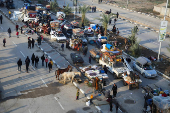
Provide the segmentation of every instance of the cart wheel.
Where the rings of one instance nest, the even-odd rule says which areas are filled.
[[[129,91],[130,90],[132,89],[132,85],[130,83],[128,86]]]

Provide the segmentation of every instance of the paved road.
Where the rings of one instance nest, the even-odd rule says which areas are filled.
[[[60,113],[73,112],[71,113],[78,112],[84,113],[91,112],[96,112],[96,108],[94,106],[90,107],[86,107],[85,103],[86,99],[80,92],[80,100],[76,101],[76,93],[77,89],[71,83],[66,85],[59,84],[58,81],[55,80],[54,71],[57,67],[53,66],[53,70],[49,73],[47,68],[41,66],[41,59],[40,61],[37,70],[34,66],[30,65],[29,69],[29,73],[26,73],[25,66],[24,62],[27,55],[31,58],[32,52],[40,58],[43,53],[35,45],[35,49],[28,49],[27,42],[27,36],[21,35],[20,34],[20,38],[16,38],[15,31],[15,25],[11,24],[9,20],[4,17],[3,25],[2,23],[1,27],[3,28],[3,33],[1,33],[0,50],[1,57],[0,58],[1,62],[0,63],[0,90],[2,91],[2,95],[4,100],[0,104],[0,112],[3,113],[45,113],[49,112],[50,113],[54,113],[58,112]],[[21,58],[23,62],[22,70],[21,72],[17,71],[17,63],[16,63],[19,58]],[[12,30],[12,37],[8,39],[7,29],[10,27]],[[7,39],[6,47],[2,47],[2,41],[3,37]],[[30,37],[35,37],[34,35]]]

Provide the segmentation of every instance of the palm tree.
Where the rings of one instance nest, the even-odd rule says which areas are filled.
[[[134,44],[137,42],[137,38],[136,35],[138,31],[136,26],[134,26],[134,27],[131,31],[131,36],[128,37],[132,46]]]
[[[81,20],[82,24],[85,25],[85,20],[86,22],[85,17],[86,19],[85,15],[90,8],[89,6],[83,5],[84,6],[80,6],[80,11],[82,15]]]
[[[50,2],[50,9],[56,13],[57,11],[58,6],[59,8],[57,1],[58,0],[54,0],[54,2]]]
[[[66,14],[67,17],[71,12],[72,10],[71,6],[70,8],[68,3],[67,5],[64,9],[64,13]]]
[[[98,18],[97,18],[101,23],[102,21],[102,24],[105,30],[104,33],[105,37],[107,34],[107,29],[109,21],[109,20],[113,18],[113,14],[108,14],[110,15],[102,13],[100,16],[102,17]]]

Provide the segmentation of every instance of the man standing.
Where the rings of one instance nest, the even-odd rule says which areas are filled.
[[[116,97],[117,91],[117,86],[114,82],[113,88],[112,86],[113,93],[113,97]]]
[[[107,75],[107,68],[105,64],[103,68],[105,72]]]
[[[42,66],[44,66],[44,62],[45,58],[43,53],[43,56],[41,58],[42,62]]]
[[[31,59],[32,61],[32,66],[34,66],[34,64],[35,56],[33,52]]]
[[[5,37],[3,40],[3,45],[5,48],[6,39]]]
[[[29,38],[28,41],[28,48],[32,49],[31,48],[31,46],[32,42]]]
[[[29,63],[30,65],[30,60],[28,56],[27,57],[25,61],[26,67],[26,71],[28,74]]]
[[[47,56],[45,60],[46,64],[46,68],[47,68],[48,60]]]
[[[91,54],[89,57],[89,62],[91,65]]]
[[[117,12],[116,16],[117,14],[117,19],[119,17],[119,13]]]
[[[113,105],[112,104],[112,97],[113,96],[109,95],[109,102],[110,108],[110,112],[112,112]]]
[[[3,16],[1,14],[0,19],[2,25]]]
[[[51,69],[52,69],[52,65],[50,61],[48,64],[49,70],[49,74]]]
[[[35,61],[35,66],[37,69],[39,60],[38,56],[36,56]]]
[[[32,48],[34,48],[34,45],[35,41],[32,37]]]
[[[64,50],[64,44],[63,42],[61,46],[62,50],[63,52]]]
[[[9,39],[11,36],[11,29],[9,27],[8,31],[9,35]]]
[[[22,63],[21,58],[20,58],[17,63],[18,65],[18,71],[21,71],[21,67]]]
[[[16,31],[18,31],[19,26],[16,22]]]
[[[110,18],[109,21],[109,25],[110,25],[112,20]]]

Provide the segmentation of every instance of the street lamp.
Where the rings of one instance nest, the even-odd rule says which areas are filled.
[[[160,58],[161,46],[161,40],[160,42],[158,55],[158,62]],[[168,4],[168,0],[167,0],[165,12],[164,19],[165,22],[167,10]],[[159,31],[159,38],[160,36],[160,29]],[[165,37],[165,36],[164,35],[164,37]]]

